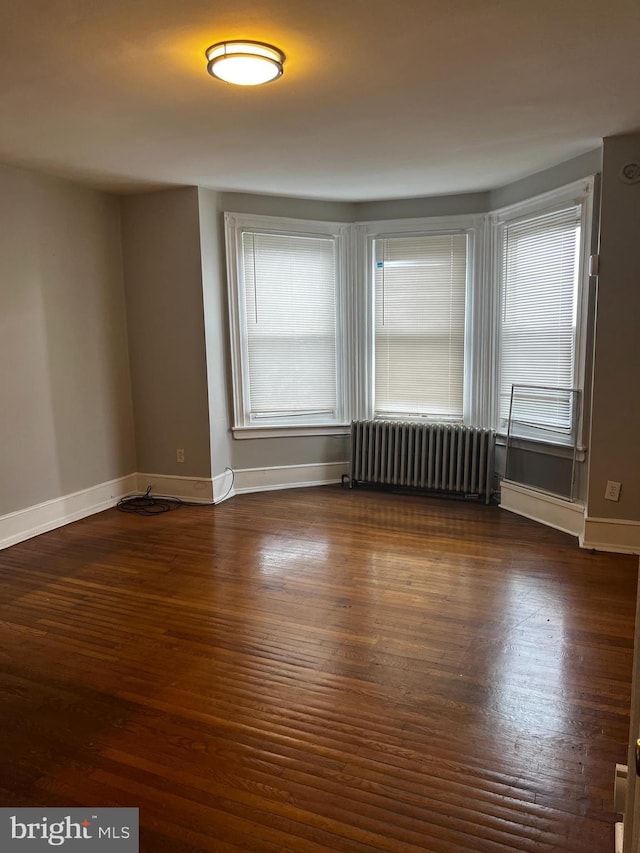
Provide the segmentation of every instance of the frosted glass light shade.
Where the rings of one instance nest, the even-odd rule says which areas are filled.
[[[284,53],[274,46],[258,42],[237,40],[217,43],[209,47],[205,52],[208,60],[208,72],[213,76],[231,84],[247,86],[264,84],[276,79],[282,75],[285,58]]]

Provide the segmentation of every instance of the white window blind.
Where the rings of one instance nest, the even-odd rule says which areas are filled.
[[[374,242],[375,330],[374,389],[376,415],[401,416],[421,415],[446,420],[462,420],[463,412],[466,271],[467,263],[467,238],[465,234],[439,234],[410,237],[378,238]]]
[[[573,388],[574,373],[581,220],[581,205],[574,206],[504,225],[501,317],[499,410],[501,425],[505,425],[508,418],[512,385],[538,386],[539,390],[532,389],[518,394],[518,419],[536,427],[544,427],[567,433],[571,431],[574,405],[572,394],[558,394],[545,388]]]
[[[248,387],[249,421],[285,421],[291,424],[335,420],[337,415],[337,351],[336,334],[337,272],[335,239],[328,237],[300,236],[249,232],[244,231],[241,244]]]

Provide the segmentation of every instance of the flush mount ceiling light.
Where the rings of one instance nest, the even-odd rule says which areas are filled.
[[[209,47],[205,52],[208,62],[207,70],[213,76],[229,83],[247,86],[264,84],[280,77],[283,73],[284,53],[274,46],[259,42],[243,40],[236,40],[217,43]]]

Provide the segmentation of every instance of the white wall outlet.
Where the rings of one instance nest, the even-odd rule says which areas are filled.
[[[183,448],[177,448],[176,453],[176,459],[177,463],[184,463],[185,461],[185,452]]]
[[[605,495],[604,494],[605,500],[613,501],[617,502],[619,500],[622,483],[613,481],[608,481],[606,486]]]

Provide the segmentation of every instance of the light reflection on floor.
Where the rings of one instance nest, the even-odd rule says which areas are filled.
[[[506,623],[500,635],[492,640],[495,665],[492,681],[494,696],[493,707],[501,719],[501,725],[509,728],[515,737],[524,736],[529,740],[534,737],[564,730],[570,705],[563,698],[564,667],[566,660],[565,609],[567,602],[558,598],[546,578],[533,575],[514,574],[505,578],[504,619]]]
[[[287,578],[292,569],[297,572],[308,571],[328,560],[329,545],[328,541],[323,539],[303,540],[279,537],[264,538],[257,554],[257,567],[261,575],[282,575]]]

